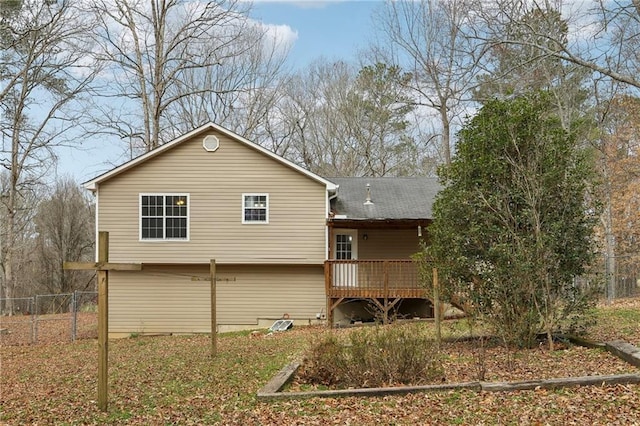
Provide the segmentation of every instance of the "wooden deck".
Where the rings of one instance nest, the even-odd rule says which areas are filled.
[[[392,260],[384,259],[382,260],[329,260],[325,262],[325,278],[326,294],[329,299],[346,298],[373,298],[384,299],[407,298],[427,298],[425,289],[419,284],[417,267],[413,261],[408,259]]]

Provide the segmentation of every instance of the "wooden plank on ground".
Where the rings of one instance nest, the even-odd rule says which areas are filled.
[[[627,342],[619,340],[608,342],[604,345],[608,351],[614,355],[635,366],[640,368],[640,349],[637,347]]]
[[[270,394],[274,393],[279,392],[292,377],[300,366],[300,362],[292,362],[279,371],[264,387],[260,389],[259,394]]]
[[[621,375],[586,376],[548,379],[516,382],[481,382],[481,387],[483,391],[489,391],[493,392],[544,389],[556,389],[568,387],[585,386],[595,385],[632,384],[640,383],[640,375],[636,374],[625,374]]]

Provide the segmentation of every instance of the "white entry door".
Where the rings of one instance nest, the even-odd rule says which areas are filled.
[[[336,229],[334,235],[333,253],[334,259],[347,261],[352,260],[357,260],[357,247],[358,235],[357,230],[347,229]],[[338,286],[355,287],[358,285],[358,264],[346,262],[334,265],[333,278],[334,276],[334,285]]]

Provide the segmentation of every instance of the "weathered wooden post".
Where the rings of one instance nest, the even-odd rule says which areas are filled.
[[[441,317],[440,294],[439,287],[438,272],[437,268],[432,268],[433,278],[433,292],[434,316],[436,331],[436,338],[438,346],[440,347],[442,338],[441,333]]]
[[[108,232],[100,231],[98,238],[98,245],[97,262],[93,263],[89,262],[65,262],[62,269],[73,270],[87,270],[91,269],[96,270],[97,274],[98,288],[98,346],[99,350],[98,363],[98,405],[100,410],[107,411],[108,407],[108,293],[108,270],[138,271],[142,269],[142,264],[128,263],[109,263],[109,236]]]
[[[98,365],[98,405],[100,410],[107,411],[108,407],[108,308],[108,271],[103,269],[97,269],[98,296],[98,346],[99,350]],[[100,232],[98,243],[98,264],[106,264],[109,259],[109,236],[107,232]]]
[[[217,354],[217,308],[216,301],[217,297],[216,295],[217,291],[216,278],[216,263],[215,259],[210,259],[210,266],[211,302],[211,354],[214,358]]]

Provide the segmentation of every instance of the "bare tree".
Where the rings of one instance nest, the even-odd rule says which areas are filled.
[[[132,155],[153,149],[175,135],[174,124],[182,129],[200,116],[188,117],[183,114],[180,123],[171,120],[170,115],[177,109],[193,112],[193,108],[214,97],[220,88],[216,83],[219,76],[234,77],[236,58],[250,51],[252,47],[245,33],[250,30],[245,2],[219,0],[203,2],[184,0],[97,0],[93,9],[99,22],[96,40],[100,47],[97,55],[107,68],[101,95],[107,100],[102,106],[103,116],[98,124],[106,131],[131,143]],[[222,94],[238,89],[232,82],[222,88]]]
[[[469,101],[471,90],[476,82],[476,76],[480,70],[477,66],[484,53],[483,47],[474,34],[474,8],[478,6],[472,0],[400,0],[385,2],[385,8],[375,17],[382,35],[383,44],[375,49],[387,62],[399,65],[414,76],[407,86],[415,91],[415,96],[418,105],[436,112],[441,134],[441,154],[443,163],[450,163],[453,143],[452,138],[454,119],[464,111],[465,99]]]
[[[2,206],[4,210],[5,226],[1,243],[4,298],[11,298],[17,285],[16,270],[19,241],[25,237],[25,230],[22,226],[33,207],[29,198],[55,161],[55,148],[72,140],[71,131],[79,124],[83,114],[76,104],[88,87],[97,71],[86,59],[86,37],[90,23],[70,0],[63,0],[56,2],[35,0],[23,2],[8,14],[2,14],[2,61],[0,68],[3,89],[0,94],[2,145],[0,165],[9,172],[2,191]],[[6,308],[10,314],[14,310],[9,303]]]
[[[551,93],[558,109],[559,116],[565,129],[575,131],[575,123],[581,119],[583,125],[590,122],[582,119],[589,110],[588,101],[593,97],[586,83],[591,75],[586,69],[547,53],[541,46],[548,42],[552,44],[551,49],[557,43],[568,44],[568,22],[562,17],[560,12],[551,8],[544,11],[535,8],[526,12],[516,20],[506,22],[503,28],[496,34],[497,39],[504,38],[512,40],[520,40],[521,44],[505,44],[498,41],[489,45],[485,63],[487,72],[479,77],[479,83],[473,95],[482,103],[494,98],[503,98],[523,95],[531,91],[544,90]],[[548,38],[540,39],[539,34],[554,34],[552,43]]]
[[[92,278],[93,274],[86,271],[82,273],[63,270],[62,266],[65,261],[90,260],[94,258],[94,207],[86,195],[76,183],[70,178],[63,178],[57,180],[53,189],[39,205],[34,219],[35,231],[33,244],[35,248],[35,261],[37,265],[37,275],[34,280],[39,290],[54,294],[59,293],[66,293],[76,290],[85,290],[93,282]]]
[[[287,87],[286,96],[281,103],[281,109],[283,116],[283,125],[289,135],[288,158],[317,173],[327,176],[339,176],[355,168],[357,156],[349,144],[347,126],[339,112],[347,102],[347,94],[355,78],[355,70],[345,62],[330,63],[320,58],[292,77]]]
[[[284,135],[277,145],[279,153],[313,171],[325,176],[390,176],[424,174],[427,151],[422,140],[415,137],[415,129],[411,116],[414,106],[404,85],[411,76],[401,72],[400,68],[380,63],[362,67],[359,71],[352,65],[345,62],[328,63],[320,59],[294,76],[287,85],[286,96],[278,104],[278,110],[281,120],[278,124],[278,133]]]
[[[252,140],[263,140],[270,121],[277,118],[270,113],[282,96],[286,74],[285,63],[290,47],[287,39],[281,38],[277,31],[257,23],[247,24],[242,34],[230,45],[223,47],[228,51],[225,55],[224,65],[212,67],[192,68],[183,72],[183,79],[172,86],[170,92],[177,100],[168,108],[171,112],[166,115],[171,127],[176,132],[175,136],[182,134],[208,121],[212,121]],[[212,89],[202,92],[202,87]]]
[[[32,274],[25,272],[33,268],[32,255],[33,250],[32,239],[34,232],[33,219],[42,185],[34,182],[30,185],[21,185],[19,193],[14,199],[13,217],[9,220],[9,191],[11,180],[9,171],[3,170],[0,177],[0,297],[6,299],[0,307],[0,314],[6,314],[13,315],[15,306],[12,299],[29,295],[32,288],[31,283]],[[13,281],[8,281],[9,277]]]
[[[636,88],[640,88],[640,9],[639,2],[601,1],[591,3],[581,2],[530,2],[522,0],[508,0],[494,2],[482,11],[487,27],[493,29],[494,38],[487,42],[536,48],[548,56],[552,56],[588,69],[598,74]],[[559,10],[569,25],[569,43],[563,42],[557,31],[549,31],[543,27],[532,27],[520,18],[526,14],[536,11],[548,15],[549,10]],[[522,28],[532,33],[532,37],[525,40],[506,36],[499,28],[518,21]]]

